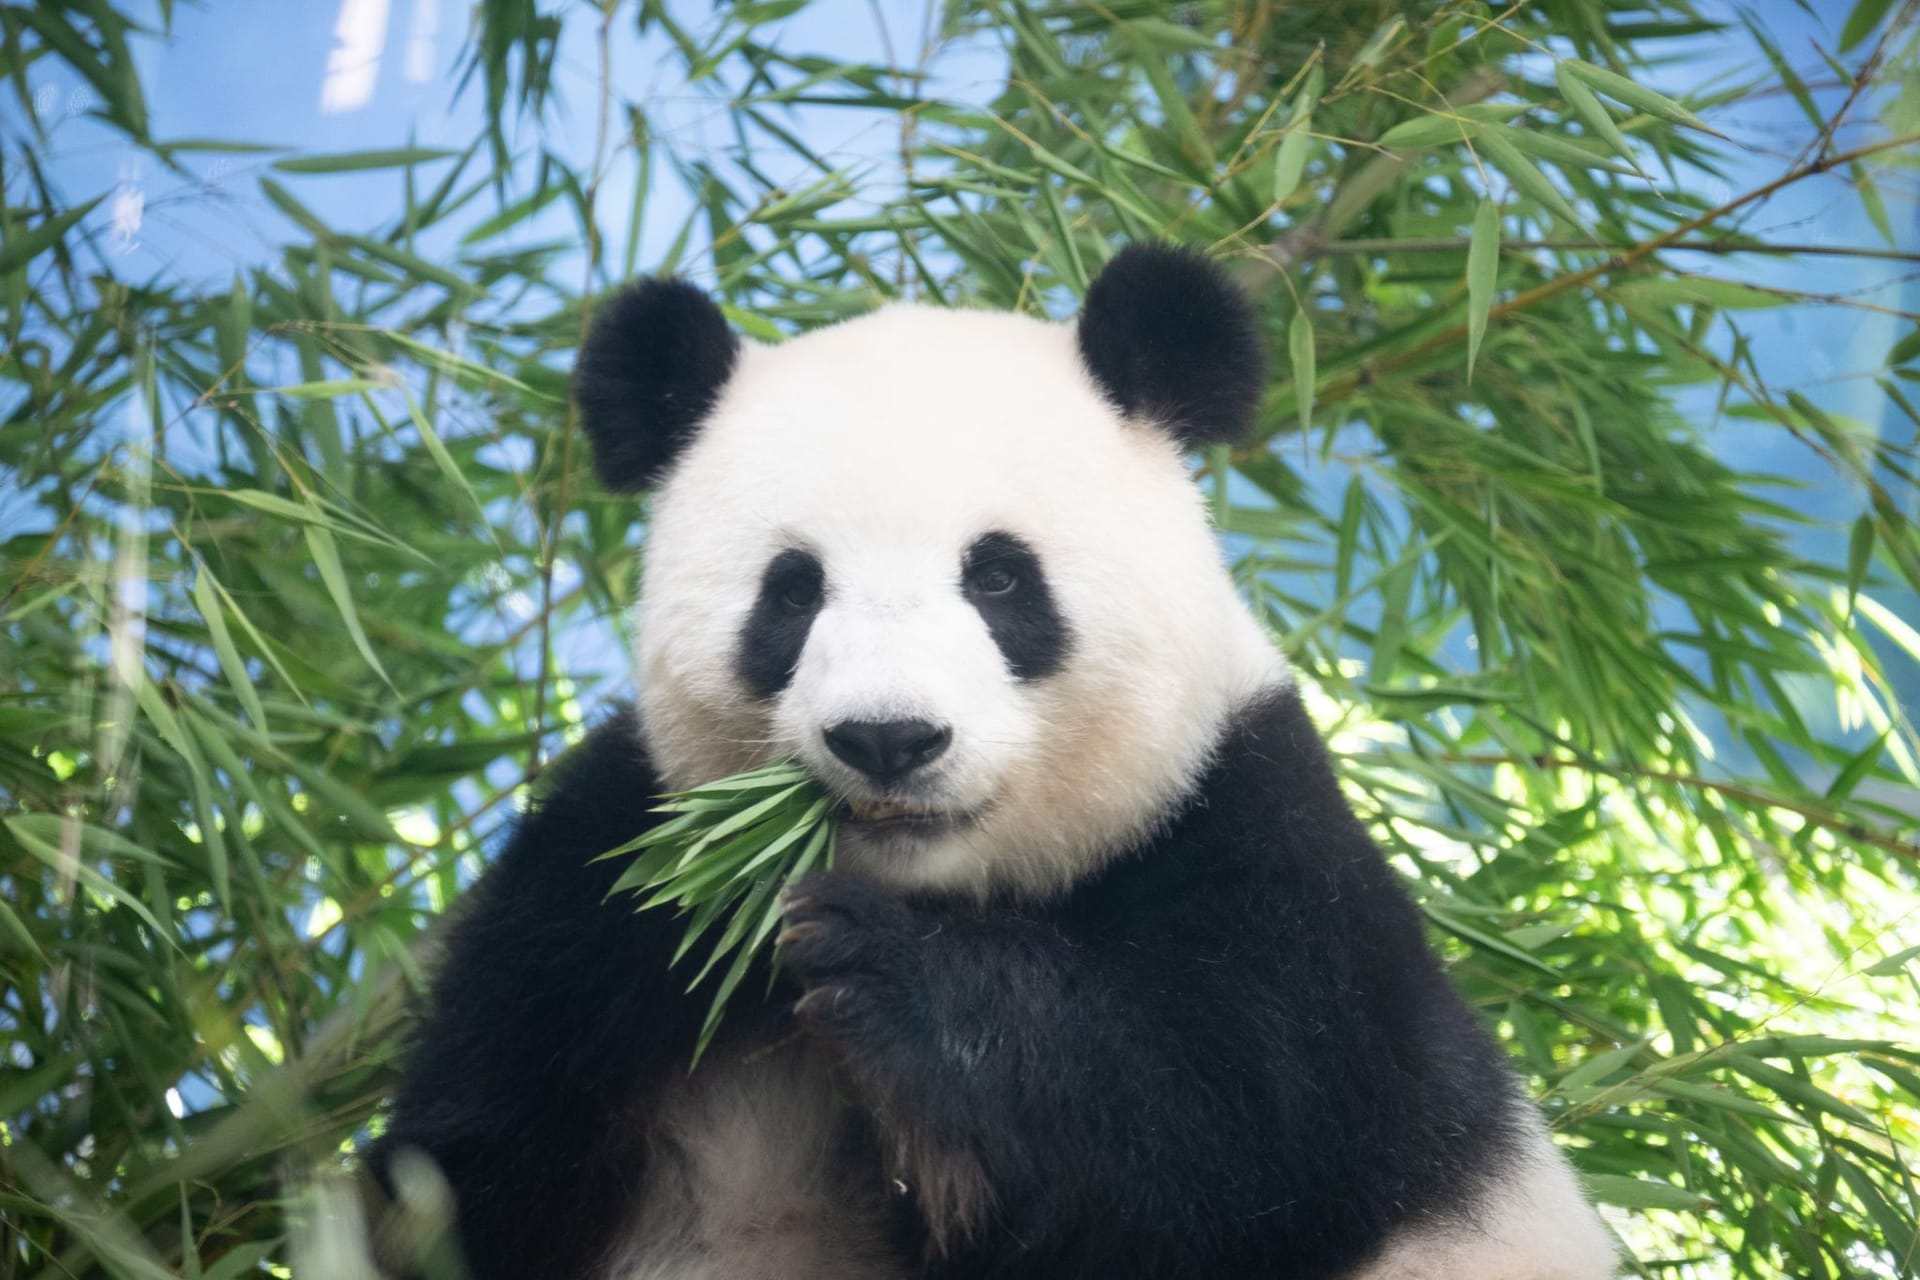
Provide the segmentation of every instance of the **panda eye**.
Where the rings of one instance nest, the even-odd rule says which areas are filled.
[[[767,568],[763,576],[760,597],[764,605],[778,613],[794,615],[809,614],[819,606],[823,596],[825,577],[823,566],[815,556],[800,549],[789,549],[780,553]]]
[[[968,587],[973,594],[990,597],[998,597],[1010,594],[1019,585],[1019,576],[1013,567],[1004,562],[991,562],[975,569],[969,574]]]
[[[812,575],[794,577],[782,586],[779,596],[781,603],[790,610],[803,611],[810,609],[820,601],[822,590],[821,580]]]

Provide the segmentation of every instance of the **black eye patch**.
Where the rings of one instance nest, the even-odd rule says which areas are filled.
[[[1040,679],[1060,669],[1070,644],[1070,631],[1052,597],[1037,555],[1023,540],[1006,532],[991,532],[974,541],[962,560],[961,589],[985,622],[1010,671],[1019,679]]]
[[[758,596],[741,635],[736,656],[736,669],[755,697],[764,700],[777,696],[790,683],[811,627],[824,602],[825,576],[820,560],[809,552],[790,548],[773,557],[763,574]]]

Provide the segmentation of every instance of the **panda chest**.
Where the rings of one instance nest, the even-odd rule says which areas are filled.
[[[833,1066],[824,1053],[796,1038],[758,1046],[717,1043],[696,1070],[670,1084],[650,1116],[648,1170],[626,1238],[608,1275],[610,1280],[895,1280],[908,1274],[889,1244],[890,1205],[883,1168],[866,1117],[837,1083]]]

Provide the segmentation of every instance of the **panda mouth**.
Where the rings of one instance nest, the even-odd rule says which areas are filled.
[[[846,799],[840,806],[840,819],[864,831],[917,832],[926,833],[944,830],[957,824],[958,818],[954,813],[907,804]]]

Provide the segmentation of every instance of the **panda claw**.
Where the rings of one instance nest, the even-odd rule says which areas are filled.
[[[825,933],[825,926],[813,921],[804,921],[787,926],[775,938],[776,947],[783,950],[796,942],[803,942]]]
[[[805,993],[795,1004],[794,1009],[796,1016],[805,1017],[837,1009],[846,995],[846,988],[838,986],[824,986],[814,988]]]

